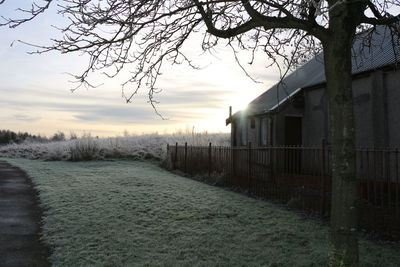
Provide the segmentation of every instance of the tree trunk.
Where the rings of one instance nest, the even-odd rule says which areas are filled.
[[[351,50],[354,33],[349,33],[348,26],[342,22],[336,25],[333,23],[329,26],[332,30],[332,35],[328,42],[324,43],[324,55],[325,69],[327,81],[327,90],[329,99],[332,146],[332,195],[331,218],[331,237],[333,249],[330,259],[331,266],[358,266],[358,251],[357,228],[358,224],[357,203],[357,195],[354,140],[355,140],[353,111],[351,66]]]

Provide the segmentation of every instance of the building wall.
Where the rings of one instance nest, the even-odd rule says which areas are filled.
[[[268,137],[268,141],[269,145],[276,145],[281,146],[285,145],[285,117],[288,116],[303,117],[303,108],[298,108],[294,107],[291,103],[287,104],[283,104],[280,108],[279,112],[275,114],[269,114],[253,116],[248,116],[244,115],[234,121],[231,125],[232,138],[236,138],[236,140],[232,140],[232,145],[236,144],[236,146],[243,146],[243,129],[247,129],[246,133],[247,145],[250,141],[253,146],[261,146],[261,122],[262,118],[268,118],[268,127],[267,131]],[[252,125],[252,119],[255,122]],[[272,139],[270,138],[272,133]]]
[[[323,138],[328,141],[327,139],[328,135],[328,126],[327,101],[325,88],[319,88],[311,90],[306,90],[304,93],[304,98],[305,104],[303,120],[303,146],[320,146]]]
[[[248,138],[248,142],[252,142],[252,146],[258,146],[259,131],[258,130],[260,127],[260,122],[258,118],[254,117],[250,117],[249,119],[248,117],[248,134],[249,132]]]
[[[400,147],[400,107],[399,103],[400,99],[400,70],[390,70],[388,71],[376,71],[372,72],[367,75],[355,80],[353,84],[353,96],[355,121],[356,147],[380,148],[395,147]]]
[[[383,72],[373,72],[356,78],[353,82],[353,108],[355,123],[355,143],[356,147],[384,147],[387,142],[387,127],[385,121],[387,117],[384,112],[387,108],[385,103],[386,97],[384,85],[385,79]],[[329,117],[329,108],[327,96],[325,88],[312,89],[305,90],[304,94],[305,100],[305,106],[303,123],[304,131],[303,141],[305,146],[320,146],[323,138],[330,144],[331,140]],[[390,91],[394,91],[391,87]]]
[[[378,108],[373,106],[374,101],[379,102],[379,99],[375,95],[374,85],[375,75],[371,74],[373,75],[364,76],[357,79],[353,81],[353,111],[355,122],[355,147],[374,147],[374,138],[376,134],[374,131],[374,122],[376,118],[374,118],[374,109]]]
[[[258,118],[250,117],[248,117],[244,115],[240,118],[235,120],[232,124],[231,128],[235,133],[232,135],[237,139],[231,142],[234,144],[236,144],[236,146],[247,146],[249,142],[251,142],[253,146],[258,146],[258,142],[257,141],[259,137],[257,130],[260,126],[260,122],[259,122]],[[252,126],[252,120],[254,120],[254,129]],[[243,129],[245,129],[246,133],[244,133]]]
[[[250,141],[253,146],[261,146],[260,138],[261,118],[260,116],[254,117],[250,117],[244,116],[238,119],[237,119],[231,124],[231,128],[232,138],[236,138],[231,141],[233,146],[241,146],[248,145]],[[245,128],[247,132],[246,133],[246,141],[244,145],[243,139],[243,128]],[[252,127],[252,119],[254,122],[254,127]]]
[[[388,136],[388,146],[393,147],[400,148],[400,71],[391,71],[384,74],[385,80],[384,78],[385,83],[384,84],[386,88],[387,102],[387,114]]]

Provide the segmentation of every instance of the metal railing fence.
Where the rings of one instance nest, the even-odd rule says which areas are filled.
[[[223,185],[241,190],[258,197],[282,202],[294,207],[317,212],[324,216],[329,216],[331,200],[331,153],[329,148],[323,144],[321,147],[254,147],[250,145],[246,147],[216,147],[211,145],[207,146],[196,146],[180,145],[168,145],[167,155],[172,167],[190,175],[216,176],[222,179]],[[356,149],[356,171],[357,175],[360,213],[360,227],[365,229],[400,233],[400,151],[396,149]]]

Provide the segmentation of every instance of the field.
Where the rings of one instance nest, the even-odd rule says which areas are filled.
[[[215,146],[226,146],[230,145],[230,135],[225,133],[209,133],[205,132],[179,133],[161,135],[157,134],[148,134],[132,136],[104,138],[95,138],[88,134],[82,136],[81,138],[63,141],[38,143],[27,142],[20,144],[11,144],[0,147],[0,157],[24,158],[50,160],[78,161],[83,160],[99,160],[107,158],[162,159],[166,156],[167,144],[174,144],[177,142],[183,145],[186,141],[189,145],[203,146],[207,145],[211,142]]]
[[[51,262],[57,266],[255,266],[326,266],[330,249],[329,244],[328,227],[276,205],[267,202],[249,198],[243,195],[214,187],[172,174],[149,162],[124,160],[110,160],[82,162],[29,160],[6,158],[5,160],[25,170],[32,179],[40,193],[40,199],[45,210],[43,239],[52,250]],[[361,266],[397,266],[400,261],[399,247],[373,243],[362,239],[360,245]]]

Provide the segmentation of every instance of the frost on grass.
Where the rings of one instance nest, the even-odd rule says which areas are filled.
[[[165,135],[151,134],[135,136],[104,138],[94,138],[89,135],[85,135],[78,139],[58,142],[13,144],[4,146],[0,146],[0,156],[15,158],[22,158],[52,160],[69,160],[73,161],[90,160],[109,158],[115,158],[164,159],[165,157],[167,144],[174,144],[177,142],[181,144],[186,142],[190,145],[206,145],[210,142],[218,146],[226,146],[230,144],[230,138],[228,134],[191,133],[193,134],[173,134]]]
[[[39,191],[42,204],[45,208],[44,221],[44,241],[54,250],[50,260],[56,266],[261,266],[326,266],[329,253],[328,228],[266,202],[248,198],[242,195],[216,188],[169,173],[151,164],[140,161],[94,161],[90,162],[38,161],[23,159],[6,159],[11,163],[24,169],[31,176]],[[361,266],[396,266],[400,261],[400,256],[396,249],[362,241],[360,247]]]

